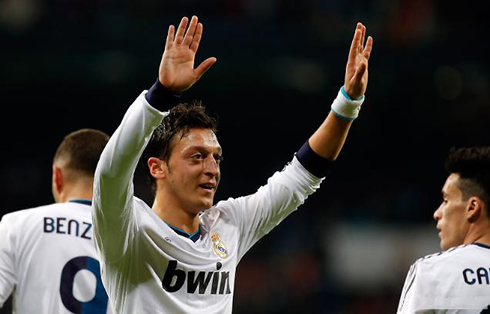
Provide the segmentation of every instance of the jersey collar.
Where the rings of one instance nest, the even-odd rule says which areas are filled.
[[[69,202],[77,203],[86,205],[91,206],[92,204],[92,200],[88,199],[71,199],[73,200],[69,200]]]
[[[185,231],[173,226],[170,224],[165,222],[171,229],[179,235],[189,239],[195,242],[200,238],[200,225],[197,230],[197,231],[192,234],[190,234]]]
[[[483,248],[490,249],[490,246],[480,243],[474,243],[474,244]]]

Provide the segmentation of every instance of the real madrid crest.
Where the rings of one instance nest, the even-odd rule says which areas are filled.
[[[215,254],[219,257],[225,260],[228,256],[228,250],[225,244],[220,238],[218,234],[214,232],[210,232],[210,236],[213,243],[213,250]]]

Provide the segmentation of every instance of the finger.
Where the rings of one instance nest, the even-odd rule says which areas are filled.
[[[211,66],[218,60],[214,57],[210,57],[201,63],[195,70],[195,71],[197,78],[198,79],[211,68]]]
[[[168,32],[166,40],[165,48],[166,50],[170,48],[173,43],[174,39],[175,29],[173,25],[170,25],[168,29]]]
[[[373,38],[370,36],[369,36],[366,43],[366,47],[364,49],[363,53],[362,53],[364,57],[368,60],[369,60],[373,45]]]
[[[365,37],[366,32],[366,28],[365,26],[361,24],[361,30],[362,32],[361,37],[361,41],[359,47],[359,48],[361,52],[364,47]]]
[[[197,28],[196,26],[196,31],[193,38],[192,42],[190,46],[190,49],[195,53],[197,52],[201,38],[202,38],[203,28],[203,27],[202,23],[198,23]]]
[[[360,44],[361,31],[359,27],[360,25],[360,23],[358,23],[355,32],[351,45],[348,58],[348,63],[351,62],[355,61],[356,56],[357,56],[359,44]]]
[[[192,16],[189,27],[188,28],[184,38],[183,44],[186,46],[190,46],[193,40],[194,34],[195,36],[196,28],[198,23],[198,19],[197,16]]]
[[[187,17],[183,17],[181,20],[181,21],[177,30],[177,32],[175,38],[175,43],[179,45],[182,44],[183,40],[183,37],[188,23],[188,19]]]

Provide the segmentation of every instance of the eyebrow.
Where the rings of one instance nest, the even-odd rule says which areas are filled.
[[[193,150],[198,150],[202,151],[203,150],[208,151],[212,150],[216,148],[217,149],[219,154],[222,154],[222,150],[221,146],[213,146],[211,147],[207,146],[203,146],[198,145],[194,146],[191,146],[185,149],[186,151]]]

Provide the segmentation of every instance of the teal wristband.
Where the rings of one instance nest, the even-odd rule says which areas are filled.
[[[345,91],[344,86],[339,90],[338,94],[331,107],[332,112],[338,117],[344,120],[353,120],[357,118],[363,102],[365,98],[364,95],[360,98],[356,100],[351,99]]]
[[[363,100],[364,96],[364,95],[361,97],[357,99],[353,99],[349,96],[345,90],[344,86],[342,86],[341,89],[341,91],[345,98],[346,98],[351,101],[358,101]]]

